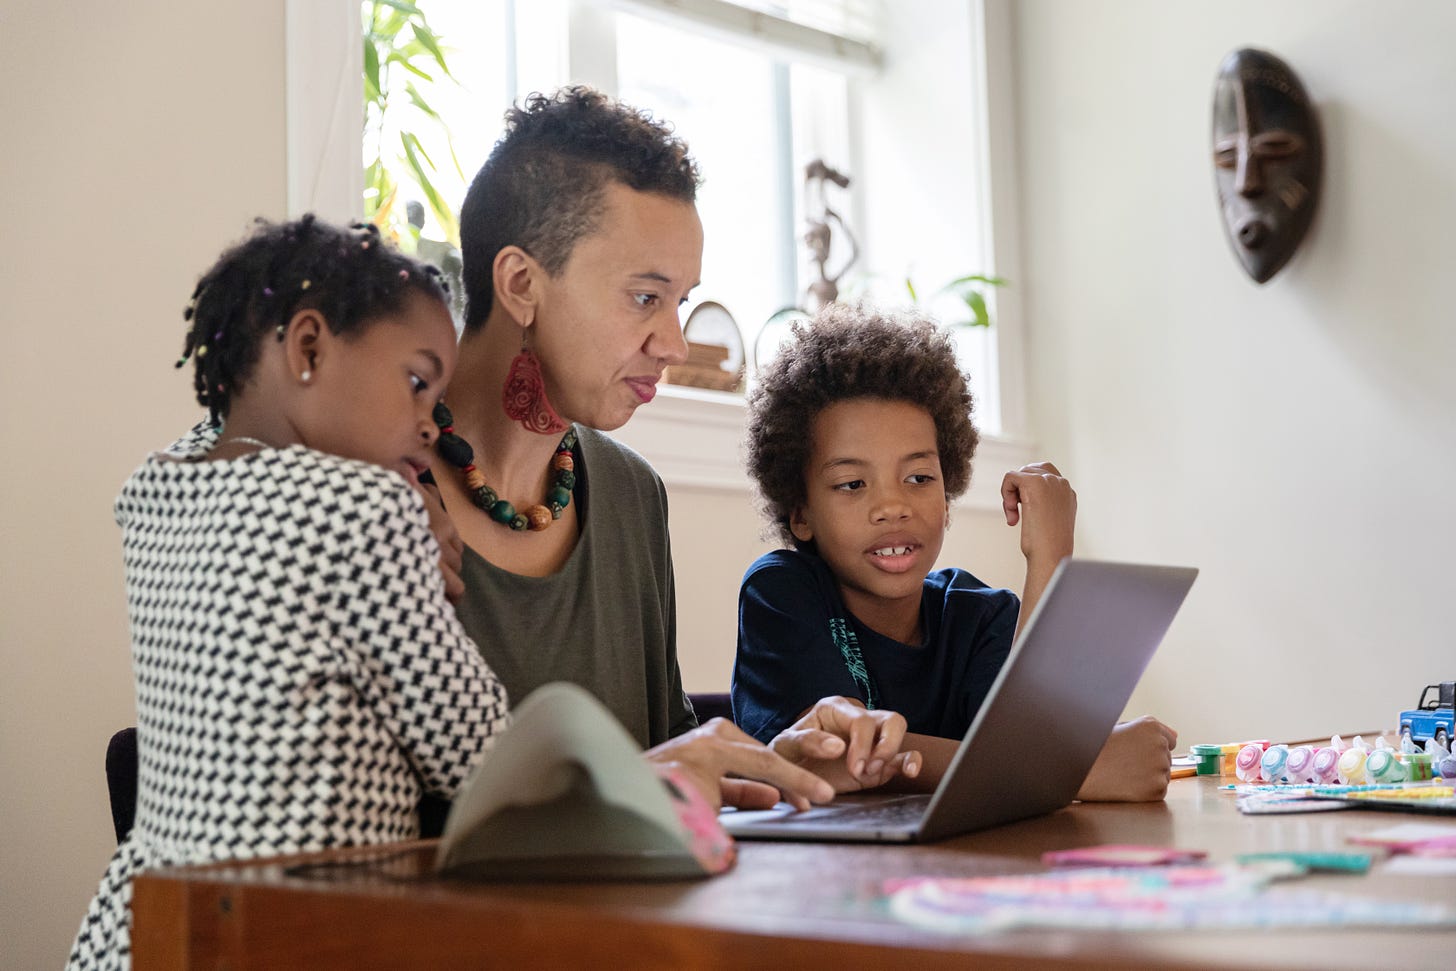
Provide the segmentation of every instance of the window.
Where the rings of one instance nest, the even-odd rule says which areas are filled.
[[[806,217],[804,166],[817,157],[850,176],[851,185],[830,200],[859,243],[860,259],[840,283],[841,292],[863,292],[883,302],[908,303],[905,279],[914,279],[923,306],[947,321],[965,310],[953,300],[928,300],[941,284],[966,273],[1001,273],[1013,281],[1010,290],[990,293],[995,327],[956,329],[962,359],[972,375],[986,448],[1012,447],[996,464],[1023,464],[1013,440],[1023,432],[1014,248],[991,237],[992,212],[1009,204],[990,193],[991,135],[1010,136],[1009,102],[988,97],[987,74],[1010,78],[1009,65],[986,63],[1008,47],[1004,0],[956,0],[884,7],[879,0],[743,0],[420,0],[462,86],[438,89],[431,101],[449,125],[464,177],[448,164],[449,153],[426,139],[443,195],[457,210],[471,177],[498,135],[503,111],[523,93],[586,82],[671,122],[689,144],[706,178],[698,202],[706,230],[703,281],[693,299],[719,301],[735,316],[750,354],[764,322],[781,307],[804,304],[807,285],[817,276],[801,241]],[[618,434],[651,459],[670,484],[739,487],[740,397],[667,387],[651,408],[645,408]],[[289,85],[291,199],[335,182],[307,175],[310,166],[331,171],[339,163],[310,155],[306,110],[323,117],[323,93],[338,86],[291,75]],[[342,0],[331,15],[309,0],[289,0],[290,70],[302,65],[299,48],[358,13],[358,0]],[[1008,193],[1014,173],[1010,151],[999,153]],[[835,270],[847,255],[836,247],[828,263]]]

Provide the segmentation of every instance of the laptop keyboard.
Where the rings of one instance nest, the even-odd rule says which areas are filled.
[[[781,824],[845,825],[858,829],[872,829],[913,827],[923,815],[928,805],[928,797],[923,795],[905,795],[886,799],[882,797],[873,801],[847,802],[823,807],[817,807],[803,813],[789,815],[782,818]]]

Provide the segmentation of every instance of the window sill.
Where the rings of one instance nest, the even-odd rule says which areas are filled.
[[[753,488],[744,470],[743,449],[746,409],[742,395],[662,384],[653,403],[642,407],[626,425],[612,436],[645,456],[670,488],[701,489],[750,494]],[[982,437],[973,465],[982,472],[973,476],[971,490],[956,503],[959,508],[1000,510],[999,484],[1004,472],[1032,462],[1032,445],[1023,441],[988,435]]]

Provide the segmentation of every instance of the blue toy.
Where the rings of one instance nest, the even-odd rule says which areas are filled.
[[[1407,710],[1400,712],[1400,732],[1403,738],[1408,735],[1415,744],[1432,738],[1449,750],[1452,743],[1453,727],[1456,723],[1456,682],[1442,682],[1438,684],[1425,686],[1416,709]],[[1437,697],[1431,699],[1433,691]]]

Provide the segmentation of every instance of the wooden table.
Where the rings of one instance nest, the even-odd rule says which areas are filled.
[[[1347,850],[1346,835],[1404,822],[1439,818],[1389,812],[1348,811],[1296,815],[1242,816],[1214,777],[1175,780],[1163,805],[1076,804],[1055,814],[928,846],[906,847],[742,842],[737,868],[717,878],[688,882],[585,884],[464,884],[431,877],[432,842],[161,871],[135,881],[134,959],[136,968],[383,968],[428,967],[798,968],[996,968],[1387,968],[1456,968],[1456,929],[1137,933],[1022,930],[975,937],[941,935],[902,925],[885,913],[878,889],[886,878],[917,875],[980,875],[1034,871],[1042,851],[1105,843],[1144,843],[1206,850],[1216,862],[1244,852]],[[1392,899],[1456,902],[1456,877],[1384,875],[1379,864],[1366,876],[1315,875],[1304,886]],[[299,862],[332,864],[290,874]]]

